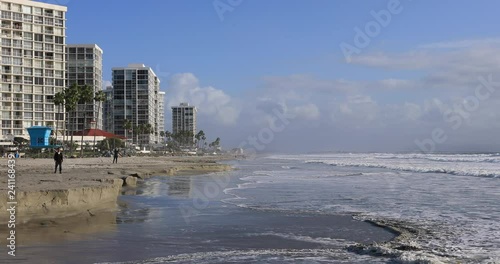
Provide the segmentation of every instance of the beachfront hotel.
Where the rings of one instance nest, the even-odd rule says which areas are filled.
[[[196,135],[196,118],[197,110],[195,106],[191,106],[187,103],[182,103],[178,106],[172,106],[172,133],[175,134],[182,131],[191,131],[193,134],[193,136]],[[194,137],[193,140],[194,142]]]
[[[102,59],[103,51],[97,44],[68,44],[66,49],[67,63],[67,86],[70,87],[75,84],[79,86],[83,86],[87,85],[93,88],[94,96],[97,92],[102,90],[103,77],[102,74]],[[102,104],[98,102],[94,101],[92,103],[82,104],[78,105],[78,111],[68,113],[69,123],[67,130],[71,133],[83,131],[85,129],[103,129],[102,112]],[[75,116],[78,112],[78,117]]]
[[[21,137],[30,138],[26,129],[32,126],[45,126],[62,128],[64,124],[64,116],[63,112],[58,111],[54,104],[54,95],[65,88],[66,79],[65,51],[66,33],[65,20],[67,8],[63,6],[24,0],[4,0],[0,2],[1,18],[1,37],[2,61],[0,70],[1,76],[0,84],[1,88],[0,101],[0,106],[2,125],[1,142],[10,144],[13,137]]]
[[[142,64],[131,64],[126,67],[112,68],[112,107],[111,112],[112,118],[111,131],[115,134],[128,137],[130,142],[141,146],[157,144],[160,142],[160,131],[163,130],[162,125],[164,121],[159,121],[158,118],[163,117],[157,112],[158,105],[163,105],[163,100],[157,100],[162,93],[160,91],[160,81],[152,69]],[[150,124],[153,129],[153,133],[149,134],[144,133],[139,135],[134,134],[132,139],[132,133],[124,128],[125,120],[130,120],[133,127]]]

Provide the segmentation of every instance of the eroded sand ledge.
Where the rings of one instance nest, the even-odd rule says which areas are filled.
[[[63,174],[54,174],[53,160],[47,159],[16,159],[16,222],[21,223],[85,214],[93,215],[100,211],[115,210],[118,197],[125,181],[134,186],[135,179],[142,180],[152,176],[168,175],[192,175],[231,170],[230,165],[216,163],[228,157],[129,157],[119,159],[119,164],[112,164],[112,158],[67,159],[63,164]],[[0,184],[0,223],[6,223],[9,218],[7,200],[8,196],[7,177],[2,177]],[[7,172],[7,159],[0,159],[1,164],[0,169]]]

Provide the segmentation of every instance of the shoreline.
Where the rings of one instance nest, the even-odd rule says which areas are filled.
[[[94,215],[101,211],[117,211],[117,203],[122,187],[134,188],[139,181],[155,176],[191,176],[232,170],[231,166],[218,163],[221,161],[234,159],[234,157],[226,156],[216,156],[212,157],[124,157],[119,159],[117,164],[112,164],[112,158],[101,158],[65,159],[63,166],[63,174],[53,173],[54,167],[53,159],[16,159],[16,224],[29,224],[57,218]],[[0,224],[6,224],[8,220],[8,189],[7,179],[0,179]],[[7,171],[7,159],[0,159],[0,169]]]

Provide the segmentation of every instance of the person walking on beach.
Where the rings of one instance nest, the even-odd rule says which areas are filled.
[[[63,154],[60,148],[58,148],[54,155],[55,167],[55,172],[53,173],[57,173],[57,169],[59,166],[59,171],[62,175],[62,167],[63,159]]]
[[[113,159],[113,163],[117,163],[119,154],[119,150],[117,148],[115,149],[114,150]]]

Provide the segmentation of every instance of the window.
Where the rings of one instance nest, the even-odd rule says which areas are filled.
[[[29,50],[33,49],[33,42],[29,41],[24,41],[23,47],[25,48],[23,49],[31,49]]]
[[[33,118],[33,113],[31,112],[25,112],[24,115],[24,119],[32,120]]]
[[[22,58],[13,58],[13,64],[16,65],[22,65],[23,63],[22,62]]]
[[[23,6],[22,8],[22,12],[25,14],[31,14],[32,12],[32,7],[30,6]]]
[[[41,33],[43,32],[42,27],[43,26],[37,25],[33,25],[33,31],[36,33]]]
[[[24,14],[23,17],[23,21],[26,22],[30,22],[30,24],[33,20],[33,19],[32,15],[30,15]]]
[[[22,27],[23,29],[23,31],[29,31],[29,32],[33,31],[33,25],[28,23],[24,23]]]
[[[35,34],[35,41],[39,41],[42,42],[43,40],[43,36],[45,35],[41,34]]]
[[[55,79],[55,86],[62,87],[64,86],[64,79]]]
[[[8,46],[9,48],[12,44],[10,43],[12,43],[10,39],[8,39],[2,38],[2,45],[4,46]]]
[[[58,44],[64,44],[64,37],[56,36],[55,37],[55,43]]]
[[[23,19],[23,15],[19,13],[13,13],[13,20],[20,21],[24,20]]]
[[[43,50],[43,44],[41,43],[36,43],[35,41],[34,49],[37,50]]]
[[[22,35],[24,35],[24,40],[27,40],[32,41],[33,39],[33,34],[31,33],[26,32]]]
[[[35,85],[43,85],[44,83],[44,79],[40,77],[35,77]]]
[[[34,63],[34,67],[41,68],[43,68],[43,61],[39,60],[35,60]]]
[[[31,68],[24,68],[24,74],[30,76],[34,75],[33,74],[33,69]]]
[[[12,57],[2,57],[2,64],[10,64],[12,63],[11,58]]]
[[[64,20],[60,19],[55,19],[55,26],[64,27]]]

